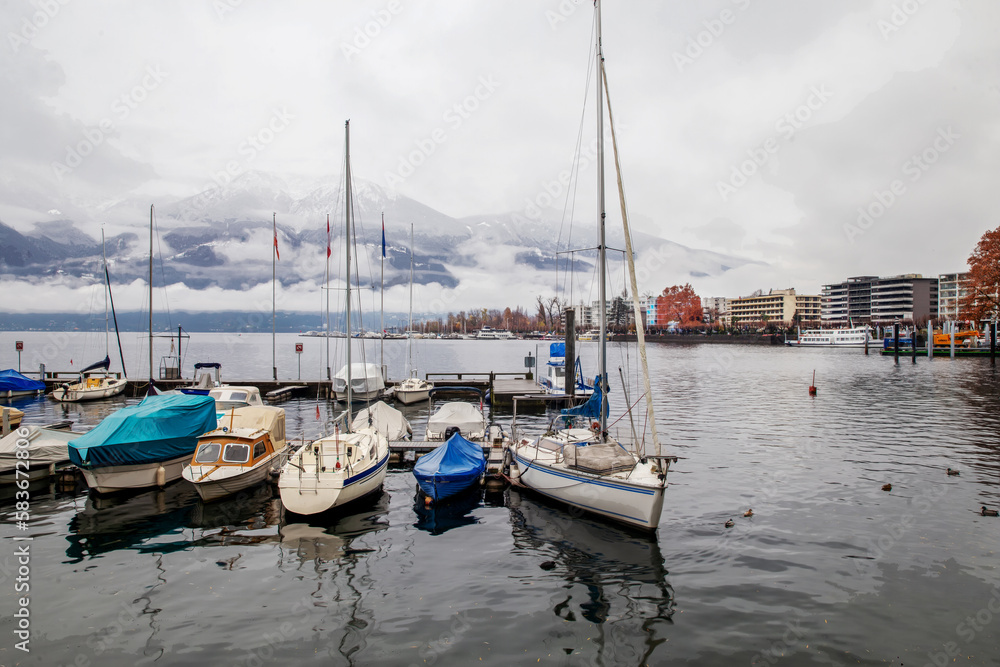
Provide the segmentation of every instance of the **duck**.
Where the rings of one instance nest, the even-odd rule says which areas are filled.
[[[880,488],[884,491],[891,491],[892,487],[891,483],[886,483],[888,484],[885,484]]]
[[[743,515],[745,517],[752,517],[753,515],[754,514],[752,509],[748,509]]]
[[[980,515],[986,517],[996,517],[1000,516],[1000,512],[996,509],[990,509],[982,505]]]
[[[730,519],[724,524],[726,528],[730,528],[734,526],[735,525],[733,520],[731,519]]]
[[[954,470],[949,467],[948,469],[947,467],[947,475],[952,476],[958,476],[960,475],[960,471],[956,470]]]

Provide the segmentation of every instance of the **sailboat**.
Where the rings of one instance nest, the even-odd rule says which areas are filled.
[[[352,431],[349,418],[353,397],[351,341],[348,337],[344,392],[347,407],[342,420],[338,420],[333,433],[299,449],[282,467],[278,485],[283,506],[292,513],[303,515],[317,514],[343,505],[380,489],[385,479],[389,456],[389,447],[387,437],[372,423]],[[350,282],[352,213],[349,125],[349,120],[345,125],[345,209],[346,227],[345,244],[346,256],[347,332],[351,330]]]
[[[122,393],[127,385],[127,380],[124,376],[124,361],[122,360],[123,374],[111,374],[109,370],[110,366],[109,343],[108,298],[111,290],[106,258],[104,237],[102,229],[102,255],[105,277],[105,310],[106,330],[105,334],[106,350],[106,355],[104,359],[88,366],[81,370],[79,380],[74,383],[64,383],[52,391],[51,397],[60,402],[77,402],[107,398]],[[115,317],[116,336],[118,331],[117,322]],[[120,338],[119,340],[119,350],[121,355]],[[94,372],[103,369],[103,373]]]
[[[411,232],[410,253],[411,257],[410,268],[410,279],[409,310],[407,344],[407,357],[408,377],[394,387],[394,395],[402,404],[411,404],[428,399],[430,392],[434,386],[431,382],[418,378],[416,369],[413,365],[412,354],[413,338],[412,334],[413,282],[414,259],[413,252],[413,226],[411,222]]]
[[[564,427],[531,439],[518,436],[515,411],[512,442],[509,448],[510,476],[513,481],[553,499],[606,518],[645,530],[656,530],[662,513],[667,473],[676,457],[662,455],[657,437],[646,357],[643,324],[638,299],[633,299],[649,426],[654,452],[646,454],[644,444],[637,442],[632,450],[608,436],[606,309],[606,272],[603,99],[607,90],[601,34],[600,0],[596,0],[596,56],[598,145],[599,241],[598,246],[600,322],[599,337],[599,375],[595,378],[594,392],[586,404],[563,411]],[[613,119],[609,100],[608,107],[619,189],[632,295],[638,294],[630,233],[625,209]]]

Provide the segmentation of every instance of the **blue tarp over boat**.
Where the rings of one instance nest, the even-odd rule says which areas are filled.
[[[33,380],[12,369],[0,370],[0,393],[5,393],[9,391],[18,392],[45,391],[45,385],[42,381]]]
[[[481,445],[470,442],[457,433],[429,454],[422,456],[414,466],[413,473],[424,493],[437,501],[459,492],[477,482],[485,472],[486,464]]]
[[[149,396],[137,405],[124,408],[106,418],[93,430],[68,444],[70,460],[79,467],[92,468],[160,462],[194,454],[198,436],[217,428],[215,399],[210,396],[179,395]]]

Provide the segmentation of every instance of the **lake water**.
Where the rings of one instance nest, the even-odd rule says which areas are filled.
[[[346,513],[303,524],[289,519],[269,486],[222,503],[203,504],[185,484],[125,497],[103,498],[45,487],[34,491],[31,504],[31,654],[14,649],[16,541],[0,539],[0,663],[31,665],[233,664],[431,665],[483,664],[612,665],[870,664],[891,665],[1000,664],[1000,519],[979,516],[979,506],[1000,507],[1000,380],[987,359],[919,359],[916,365],[851,350],[801,350],[732,345],[652,346],[649,351],[658,429],[665,449],[682,457],[670,474],[663,518],[654,536],[637,535],[514,490],[487,490],[429,510],[419,503],[410,471],[391,470],[383,493]],[[520,341],[421,341],[416,346],[417,367],[424,371],[518,371],[536,343]],[[270,377],[271,337],[192,334],[186,361],[222,361],[225,379]],[[25,340],[28,355],[51,344],[50,371],[103,358],[103,334],[92,351],[94,334],[49,335],[0,333],[0,367],[16,366],[12,340]],[[67,417],[87,429],[126,400],[76,407],[41,399],[15,402],[33,423]],[[322,339],[279,335],[278,377],[296,377],[294,342],[305,341],[302,378],[323,375]],[[322,431],[327,405],[304,399],[286,403],[291,437],[313,437]],[[635,402],[635,351],[611,345],[608,358],[613,380],[622,366]],[[391,377],[405,374],[405,342],[386,341]],[[0,536],[15,536],[12,500],[0,504]],[[583,370],[593,374],[596,344],[584,343]],[[427,408],[406,409],[419,435]],[[626,401],[615,381],[612,420]],[[818,396],[806,393],[815,369]]]

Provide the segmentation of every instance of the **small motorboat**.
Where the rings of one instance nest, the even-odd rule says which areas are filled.
[[[281,408],[266,406],[234,408],[221,421],[219,428],[198,437],[198,446],[188,466],[183,469],[182,477],[193,484],[204,502],[225,497],[254,486],[266,480],[270,472],[283,464],[287,453],[285,434],[285,411]]]
[[[447,439],[446,433],[449,427],[455,427],[472,440],[481,440],[486,437],[487,423],[483,413],[475,406],[469,403],[455,401],[445,403],[432,415],[428,419],[426,427],[426,440],[431,441],[443,441]]]
[[[217,409],[222,413],[233,408],[250,407],[260,407],[264,405],[259,388],[255,386],[222,385],[208,390],[207,395],[215,400]]]
[[[465,439],[460,433],[455,432],[447,441],[428,454],[421,457],[414,466],[413,473],[422,491],[434,501],[439,501],[454,495],[481,481],[485,475],[486,463],[482,446]]]
[[[50,427],[25,426],[0,439],[0,485],[13,484],[18,480],[26,479],[30,482],[43,479],[53,474],[58,466],[69,463],[68,442],[84,434]],[[28,451],[29,457],[18,456],[18,451]],[[22,461],[21,472],[18,472],[18,461]],[[22,466],[26,460],[27,470]]]
[[[109,493],[123,490],[163,486],[180,478],[184,466],[195,452],[199,436],[217,428],[218,424],[214,400],[207,396],[177,394],[147,396],[142,402],[121,409],[105,418],[97,427],[69,443],[69,458],[82,472],[90,488],[99,493]]]
[[[31,396],[45,391],[46,387],[44,383],[40,381],[31,379],[12,369],[0,370],[0,398],[10,398],[22,396]]]

